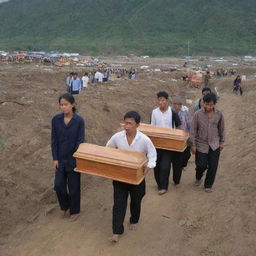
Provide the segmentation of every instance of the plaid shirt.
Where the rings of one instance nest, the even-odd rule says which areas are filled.
[[[210,148],[213,150],[219,149],[220,143],[224,143],[225,136],[224,119],[223,114],[218,110],[214,109],[214,114],[210,117],[206,114],[204,107],[196,112],[193,118],[190,128],[190,139],[192,146],[196,146],[197,150],[202,153],[208,153]]]

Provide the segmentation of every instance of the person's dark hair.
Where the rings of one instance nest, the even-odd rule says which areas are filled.
[[[63,99],[64,99],[70,103],[73,104],[75,103],[75,98],[70,93],[66,93],[62,95],[59,97],[59,104],[62,98]],[[76,107],[74,105],[72,109],[73,113],[77,112],[76,111]]]
[[[84,75],[87,76],[88,76],[88,72],[85,72]]]
[[[167,92],[163,91],[161,91],[157,93],[157,98],[164,97],[166,99],[168,99],[169,96]]]
[[[211,94],[211,89],[208,87],[204,87],[202,90],[202,95],[205,91],[209,91]]]
[[[130,118],[134,119],[134,120],[138,125],[140,122],[141,118],[138,112],[134,111],[131,111],[127,112],[124,116],[124,121],[126,118]]]
[[[207,103],[213,102],[215,105],[217,101],[217,98],[215,94],[213,93],[208,93],[210,94],[206,94],[203,98],[203,101]]]

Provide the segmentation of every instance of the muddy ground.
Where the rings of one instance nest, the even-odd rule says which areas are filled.
[[[51,116],[59,112],[58,103],[58,96],[65,91],[64,81],[68,72],[57,69],[28,69],[0,68],[0,118],[0,198],[2,207],[0,213],[0,256],[60,256],[82,255],[91,256],[139,255],[210,256],[256,256],[256,149],[256,118],[255,105],[256,89],[255,68],[241,68],[240,73],[248,74],[244,89],[242,98],[231,93],[231,88],[234,77],[211,79],[212,86],[217,87],[221,97],[217,107],[223,111],[226,121],[226,143],[221,158],[213,193],[205,193],[202,188],[193,188],[194,174],[194,157],[190,160],[187,170],[183,173],[180,187],[176,189],[171,185],[168,193],[163,196],[158,196],[152,170],[147,177],[147,194],[143,200],[141,221],[136,231],[130,231],[126,228],[119,244],[113,245],[108,242],[111,230],[112,185],[110,180],[82,174],[82,210],[80,218],[73,223],[66,219],[60,219],[58,215],[58,206],[53,188],[54,172],[52,166],[50,147]],[[200,89],[187,87],[182,81],[175,81],[171,79],[178,74],[162,73],[140,73],[136,81],[116,79],[87,89],[76,97],[79,114],[86,119],[86,138],[88,142],[104,145],[108,139],[116,130],[125,112],[129,110],[137,110],[141,113],[143,122],[149,122],[150,114],[156,103],[155,93],[164,89],[172,95],[181,94],[184,100],[189,99],[194,100],[200,96]]]

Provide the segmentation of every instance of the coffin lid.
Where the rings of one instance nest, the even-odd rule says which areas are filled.
[[[182,130],[178,129],[173,129],[164,127],[156,126],[155,126],[148,124],[141,123],[139,127],[138,128],[141,132],[149,136],[155,137],[172,139],[177,140],[183,141],[188,139],[189,135],[188,133]]]
[[[131,168],[137,168],[143,166],[148,161],[146,157],[143,153],[137,152],[133,152],[125,150],[117,149],[108,147],[100,146],[94,144],[86,143],[80,143],[79,147],[75,153],[72,155],[76,158],[88,160],[103,163],[121,166]]]

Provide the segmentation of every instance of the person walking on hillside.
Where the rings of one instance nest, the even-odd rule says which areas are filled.
[[[74,74],[72,71],[66,79],[66,82],[67,92],[70,92],[70,84],[73,78],[73,74]]]
[[[194,108],[193,111],[195,114],[195,112],[203,107],[203,98],[206,94],[211,93],[211,89],[207,87],[204,87],[202,90],[202,97],[196,100],[194,104]]]
[[[157,161],[156,166],[154,169],[154,174],[155,178],[158,188],[158,194],[161,195],[165,194],[167,192],[169,184],[169,179],[171,164],[173,168],[173,181],[175,186],[179,185],[182,172],[181,157],[181,153],[179,152],[162,149],[158,148],[157,151]],[[172,128],[182,129],[181,121],[177,113],[170,108],[168,100],[169,96],[168,93],[164,91],[161,91],[157,93],[158,105],[160,106],[152,111],[151,120],[151,125],[163,127]]]
[[[53,165],[55,174],[54,188],[56,192],[61,211],[61,216],[64,217],[69,209],[70,215],[70,220],[75,220],[78,218],[80,211],[80,173],[73,171],[76,166],[76,161],[72,154],[77,150],[80,143],[84,142],[85,134],[85,126],[83,118],[76,114],[75,101],[74,97],[71,94],[67,93],[59,97],[59,105],[62,113],[54,116],[52,120],[51,145],[53,161]]]
[[[225,132],[224,123],[224,118],[222,113],[218,110],[215,107],[217,100],[216,95],[212,93],[203,96],[204,105],[202,109],[198,110],[194,115],[190,129],[190,140],[192,145],[191,150],[194,155],[195,153],[196,175],[195,186],[199,186],[201,184],[203,175],[207,169],[206,177],[204,183],[204,187],[206,192],[211,192],[214,183],[219,161],[220,152],[224,147],[224,136]]]
[[[239,93],[242,97],[243,91],[241,85],[242,81],[241,77],[239,76],[241,75],[238,75],[233,82],[233,92],[237,94],[238,95]]]
[[[83,88],[87,88],[88,86],[89,79],[88,74],[89,73],[85,72],[83,78],[82,76],[82,80]]]
[[[138,222],[139,222],[141,209],[141,201],[145,194],[145,179],[138,185],[134,185],[122,182],[117,181],[113,181],[114,195],[113,216],[112,223],[113,235],[110,239],[111,242],[118,242],[120,236],[124,231],[124,226],[123,224],[125,217],[127,205],[128,195],[130,195],[130,210],[131,216],[129,222],[129,229],[135,229]],[[146,155],[148,159],[148,163],[144,167],[144,176],[149,170],[149,168],[154,168],[156,163],[156,150],[153,144],[149,138],[138,130],[137,129],[140,123],[140,115],[135,111],[130,111],[125,114],[124,119],[124,130],[117,133],[112,136],[108,142],[106,146],[135,152],[140,152]]]
[[[102,72],[101,71],[97,71],[95,74],[95,80],[100,83],[103,83],[103,80],[104,76]]]
[[[191,120],[192,118],[190,114],[189,115],[189,111],[188,107],[184,106],[182,103],[181,97],[177,96],[175,96],[172,101],[172,107],[175,112],[178,113],[184,132],[185,131],[189,133]],[[185,150],[185,151],[181,153],[181,160],[182,168],[184,171],[186,167],[191,156],[190,149],[190,145],[188,145]]]
[[[211,87],[209,85],[209,81],[211,77],[210,72],[208,71],[206,71],[206,74],[204,76],[204,88],[209,87]]]
[[[78,77],[78,73],[74,72],[76,73],[73,73],[73,78],[70,83],[70,92],[72,95],[77,94],[79,94],[82,88],[82,82],[80,78]]]

